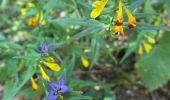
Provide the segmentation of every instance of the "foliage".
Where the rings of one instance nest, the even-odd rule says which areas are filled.
[[[63,76],[65,80],[65,84],[69,87],[69,91],[67,95],[62,92],[64,99],[73,100],[116,100],[115,88],[123,84],[124,85],[128,84],[142,86],[151,92],[166,84],[170,78],[169,70],[170,70],[169,58],[170,54],[169,39],[170,24],[169,20],[170,13],[165,13],[170,6],[169,0],[105,0],[101,2],[94,0],[30,0],[2,0],[0,4],[0,79],[0,83],[3,88],[3,100],[12,100],[18,98],[23,98],[23,100],[46,100],[49,94],[47,90],[47,86],[50,82],[54,83]],[[33,84],[30,78],[34,78],[34,80],[39,87],[38,91],[34,91],[31,86]],[[130,66],[137,75],[133,76],[135,79],[132,78],[132,73],[127,71]],[[122,1],[122,13],[121,13],[120,1]],[[41,44],[47,43],[44,49]],[[38,69],[40,64],[43,69]],[[56,66],[58,67],[57,71],[55,70]],[[142,51],[139,52],[140,46]],[[46,80],[49,76],[51,79]],[[102,4],[96,6],[95,4]]]

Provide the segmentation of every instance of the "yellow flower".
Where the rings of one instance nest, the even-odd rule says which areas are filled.
[[[35,4],[31,2],[29,2],[28,5],[28,7],[33,8],[31,7],[35,7]]]
[[[122,25],[123,21],[122,6],[122,0],[119,0],[119,11],[118,9],[117,14],[116,25]]]
[[[33,90],[35,90],[35,91],[39,89],[39,86],[38,85],[33,78],[34,77],[31,77],[31,81]]]
[[[90,67],[89,66],[89,63],[87,59],[83,57],[81,57],[82,65],[86,68]]]
[[[95,18],[99,16],[103,10],[108,1],[109,0],[104,0],[100,1],[95,1],[92,5],[94,9],[91,11],[90,16],[91,18]]]
[[[120,26],[116,25],[115,25],[112,31],[112,35],[115,35],[116,33],[120,33],[121,36],[124,36],[123,26],[121,24]]]
[[[39,68],[41,72],[43,78],[47,80],[48,81],[50,81],[50,78],[49,77],[45,72],[41,65],[38,65]]]
[[[138,53],[139,56],[143,55],[143,50],[142,46],[139,46]]]
[[[20,11],[22,16],[25,16],[28,9],[26,8],[21,8]]]
[[[114,28],[113,27],[112,34],[115,35],[116,33],[120,33],[121,36],[124,36],[123,25],[122,27],[123,21],[122,8],[122,0],[120,0],[119,3],[119,10],[117,12],[117,17]]]
[[[29,19],[28,22],[28,26],[32,27],[33,26],[37,26],[40,22],[41,25],[45,25],[46,23],[44,19],[43,21],[43,11],[42,11],[39,13],[34,17]]]
[[[152,46],[149,44],[145,42],[143,42],[144,50],[145,48],[146,53],[150,53],[151,49],[152,51]]]
[[[129,29],[133,29],[136,25],[136,19],[135,18],[127,8],[125,6],[125,10],[128,17],[128,27]]]
[[[149,43],[155,44],[156,43],[155,39],[149,36],[146,36]]]
[[[43,61],[43,65],[44,64],[49,68],[54,71],[60,71],[60,66],[59,65],[55,63],[51,63]]]

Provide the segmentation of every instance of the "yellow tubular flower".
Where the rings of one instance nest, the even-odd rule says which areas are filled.
[[[86,68],[90,67],[89,66],[89,63],[87,59],[83,57],[81,57],[82,65]]]
[[[136,19],[135,18],[127,8],[125,6],[125,10],[128,17],[128,27],[129,29],[133,29],[136,25]]]
[[[31,77],[31,81],[33,90],[35,90],[35,91],[39,89],[39,86],[38,85],[33,78],[34,77]]]
[[[151,49],[152,51],[152,46],[149,44],[145,42],[143,43],[144,47],[144,48],[146,52],[146,53],[150,53]]]
[[[103,10],[108,1],[109,0],[104,0],[100,1],[95,1],[92,5],[94,9],[91,11],[90,16],[91,18],[95,18],[99,16]]]
[[[142,46],[139,46],[138,53],[139,56],[143,55],[143,50]]]
[[[122,0],[119,0],[119,9],[117,13],[117,16],[116,25],[122,25],[123,19],[122,6]]]
[[[147,38],[148,42],[153,44],[156,43],[154,38],[153,38],[149,36],[147,36]]]
[[[54,71],[60,71],[60,66],[59,65],[55,63],[43,62],[43,64],[44,64],[49,68]]]
[[[120,0],[119,3],[119,10],[117,12],[117,17],[114,28],[113,27],[112,34],[115,35],[116,33],[120,33],[121,36],[124,36],[123,25],[122,27],[123,22],[123,18],[122,9],[122,0]]]
[[[50,78],[49,77],[45,72],[41,65],[38,65],[39,68],[41,72],[42,76],[45,80],[50,81]]]

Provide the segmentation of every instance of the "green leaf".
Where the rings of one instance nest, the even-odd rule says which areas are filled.
[[[159,29],[165,30],[169,30],[164,26],[160,26],[162,25],[158,26],[156,26],[149,24],[144,23],[146,24],[143,23],[137,23],[136,28],[136,29],[141,30],[161,30]]]
[[[137,8],[145,2],[145,0],[136,0],[135,2],[130,5],[128,9],[131,11],[135,10]]]
[[[78,89],[89,86],[93,86],[97,83],[91,81],[77,80],[72,80],[71,79],[70,84],[69,86],[75,89]]]
[[[137,62],[135,66],[138,73],[144,86],[148,88],[151,92],[152,91],[165,84],[170,78],[170,58],[169,60],[170,54],[170,37],[170,32],[169,34],[168,32],[164,34],[160,41],[160,44],[155,47],[150,54],[147,54],[141,57]]]
[[[7,82],[6,81],[3,97],[4,95],[3,100],[13,100],[13,98],[19,91],[26,83],[30,78],[33,74],[35,70],[34,71],[32,66],[31,65],[25,74],[24,78],[21,80],[20,78],[20,82],[16,82],[14,83],[13,81],[9,80]]]

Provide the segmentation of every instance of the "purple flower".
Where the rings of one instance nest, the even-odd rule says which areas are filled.
[[[43,57],[43,53],[46,53],[50,50],[54,50],[55,48],[55,46],[50,45],[50,47],[47,43],[47,42],[44,41],[39,48],[36,48],[35,51],[42,54]]]
[[[64,77],[61,77],[58,81],[57,83],[50,83],[47,85],[47,89],[49,93],[48,98],[48,100],[57,100],[58,97],[61,96],[61,95],[69,90],[69,88],[66,84],[65,86],[65,82]]]

